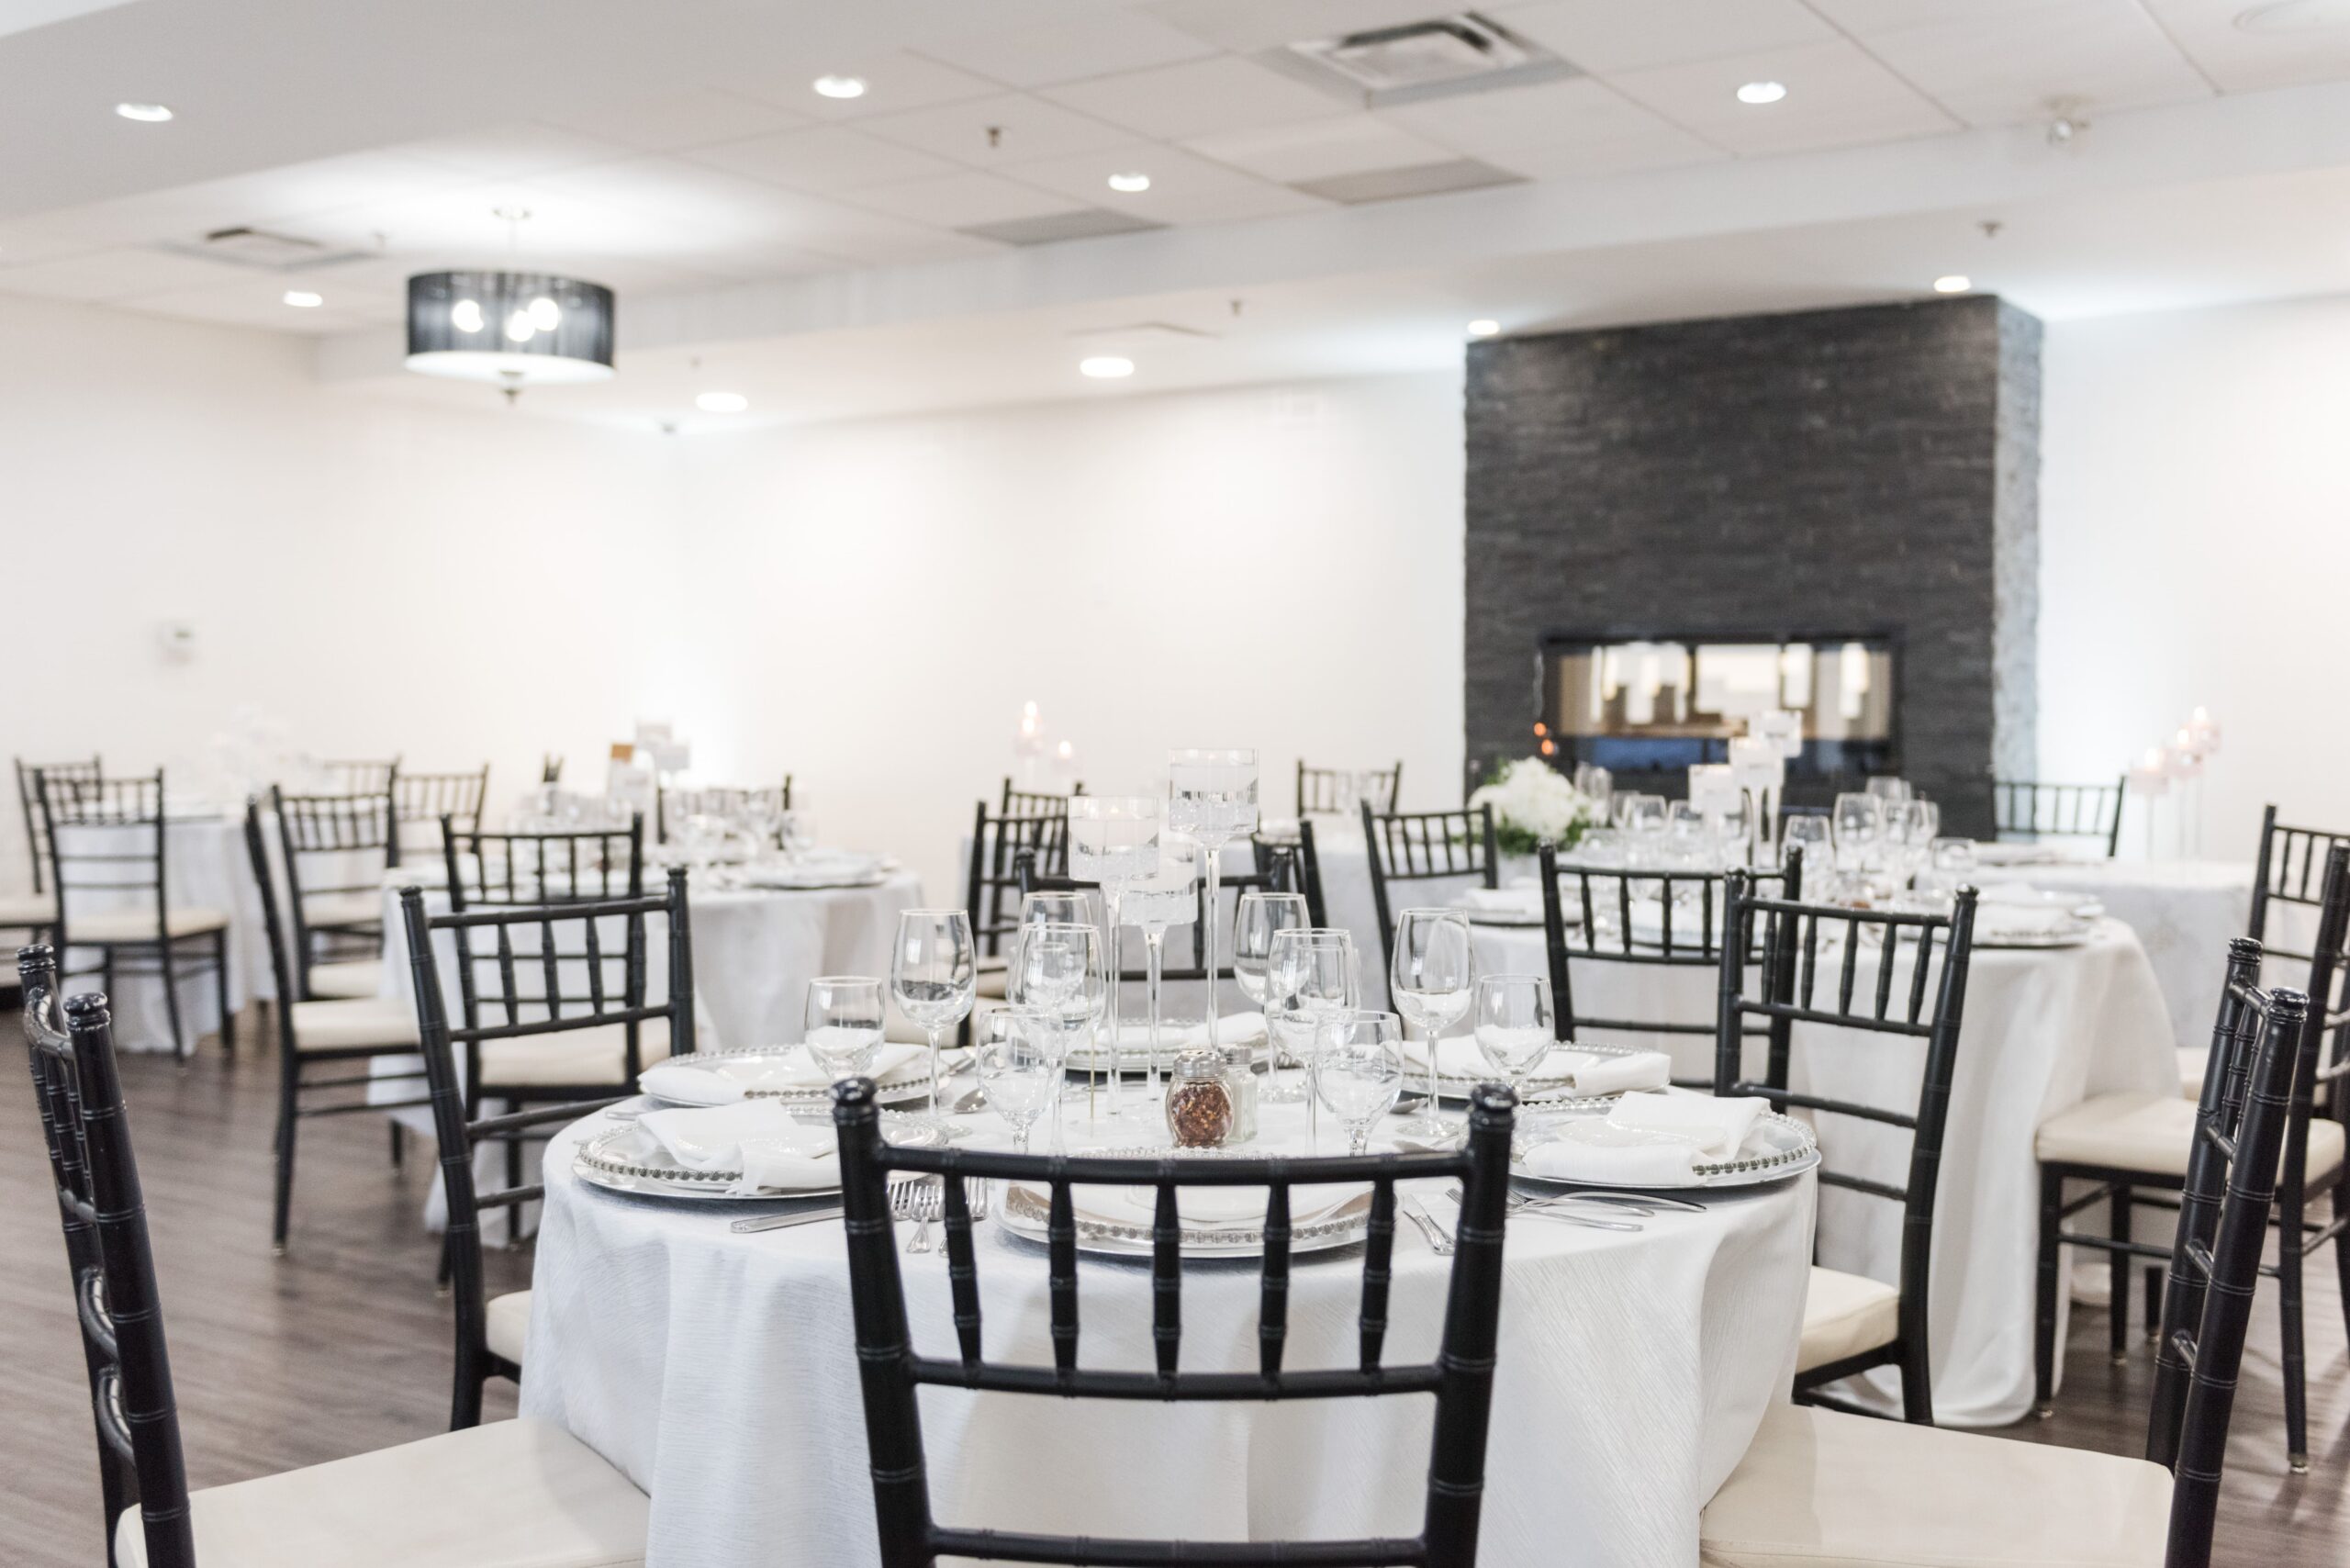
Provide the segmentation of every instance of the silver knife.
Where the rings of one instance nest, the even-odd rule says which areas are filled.
[[[785,1228],[838,1219],[845,1213],[841,1205],[829,1205],[819,1209],[742,1218],[732,1222],[730,1227],[733,1233],[747,1234]]]
[[[1406,1196],[1400,1206],[1407,1218],[1413,1222],[1436,1254],[1449,1257],[1457,1250],[1452,1238],[1426,1209],[1417,1196]]]

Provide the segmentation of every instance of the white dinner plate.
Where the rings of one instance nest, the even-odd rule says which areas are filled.
[[[743,1173],[738,1170],[696,1170],[680,1165],[632,1119],[592,1135],[575,1152],[574,1171],[581,1182],[613,1192],[707,1202],[778,1202],[837,1195],[838,1186],[742,1193],[729,1190]],[[887,1111],[881,1112],[883,1134],[890,1143],[905,1147],[935,1147],[946,1141],[945,1131],[930,1120]]]
[[[1290,1249],[1296,1254],[1346,1247],[1362,1239],[1369,1222],[1373,1196],[1368,1188],[1319,1206],[1310,1200],[1314,1188],[1303,1185],[1292,1188],[1292,1217]],[[1077,1249],[1080,1251],[1111,1256],[1150,1256],[1154,1250],[1153,1226],[1142,1214],[1109,1215],[1088,1209],[1088,1190],[1080,1184],[1072,1190]],[[1189,1257],[1252,1257],[1263,1254],[1261,1215],[1252,1221],[1183,1226],[1181,1251]],[[1011,1234],[1042,1244],[1048,1240],[1050,1193],[1045,1188],[1010,1182],[997,1218]],[[1133,1154],[1165,1155],[1166,1149],[1098,1150],[1104,1156]]]
[[[716,1078],[744,1079],[764,1069],[806,1064],[805,1047],[795,1046],[693,1053],[671,1058],[658,1065],[700,1071]],[[877,1080],[878,1102],[887,1104],[923,1099],[928,1094],[927,1052],[923,1050]],[[830,1105],[833,1087],[829,1083],[772,1088],[744,1086],[741,1099],[773,1099],[787,1104]],[[705,1099],[681,1100],[655,1095],[647,1095],[664,1104],[711,1106],[734,1103],[721,1091]]]
[[[1687,1189],[1729,1189],[1774,1183],[1814,1168],[1821,1158],[1812,1128],[1790,1116],[1767,1112],[1757,1118],[1734,1159],[1696,1163],[1690,1182],[1665,1185],[1613,1182],[1589,1182],[1540,1175],[1527,1170],[1514,1159],[1511,1172],[1514,1182],[1548,1191],[1597,1188],[1614,1191],[1674,1191]]]

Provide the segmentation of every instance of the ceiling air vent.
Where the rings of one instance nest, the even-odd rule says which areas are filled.
[[[233,265],[272,272],[307,271],[371,258],[371,252],[331,249],[317,241],[240,225],[207,232],[198,241],[162,241],[155,249]]]
[[[1576,73],[1570,64],[1493,21],[1471,11],[1422,21],[1368,30],[1335,38],[1297,42],[1273,53],[1316,74],[1326,84],[1334,76],[1378,107],[1561,78]]]

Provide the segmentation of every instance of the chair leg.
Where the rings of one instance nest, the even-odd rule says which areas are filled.
[[[1900,1361],[1905,1419],[1908,1423],[1928,1426],[1934,1425],[1930,1366],[1928,1350],[1922,1336],[1913,1336],[1904,1340]]]
[[[174,1054],[183,1066],[193,1055],[193,1043],[187,1039],[182,1018],[173,962],[173,945],[167,937],[158,944],[159,964]]]
[[[299,1054],[289,1050],[283,1053],[280,1068],[280,1088],[276,1136],[273,1231],[273,1252],[282,1256],[287,1249],[291,1195],[298,1120]]]
[[[228,934],[225,927],[214,934],[213,951],[220,1020],[220,1039],[224,1053],[233,1055],[236,1042],[236,1019],[232,1010],[229,964]]]
[[[2062,1177],[2044,1166],[2042,1171],[2035,1314],[2035,1414],[2042,1419],[2052,1417],[2057,1308],[2057,1283]]]
[[[2346,1335],[2350,1335],[2350,1235],[2336,1237],[2333,1244],[2336,1264],[2339,1293],[2342,1298]],[[2344,1183],[2335,1187],[2332,1194],[2333,1212],[2337,1221],[2350,1215],[2350,1179],[2345,1179]]]
[[[2148,1343],[2159,1341],[2161,1327],[2161,1300],[2167,1271],[2160,1264],[2148,1264],[2143,1271],[2143,1333]],[[2345,1304],[2345,1312],[2350,1312],[2350,1304]]]
[[[509,1189],[524,1186],[524,1153],[521,1137],[517,1132],[505,1137],[506,1183]],[[508,1251],[519,1250],[521,1245],[522,1205],[515,1204],[504,1208],[506,1233],[504,1246]],[[518,1114],[524,1108],[522,1101],[509,1099],[504,1103],[507,1114]]]
[[[2282,1377],[2284,1387],[2289,1471],[2298,1475],[2309,1471],[2302,1295],[2301,1256],[2296,1225],[2281,1236],[2278,1266]]]
[[[405,1126],[395,1118],[388,1120],[390,1158],[393,1170],[397,1170],[404,1169],[405,1148]]]
[[[2109,1358],[2116,1364],[2126,1364],[2131,1292],[2130,1280],[2131,1255],[2117,1249],[2109,1257]],[[2132,1240],[2132,1187],[2127,1182],[2116,1184],[2110,1202],[2109,1235],[2116,1243],[2126,1244]]]

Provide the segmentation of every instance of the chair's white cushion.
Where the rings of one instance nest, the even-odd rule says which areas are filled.
[[[2197,1103],[2185,1098],[2140,1092],[2097,1095],[2042,1124],[2036,1137],[2036,1156],[2043,1162],[2093,1165],[2184,1179],[2191,1151]],[[2342,1164],[2345,1141],[2341,1124],[2313,1115],[2309,1122],[2305,1177],[2315,1178]]]
[[[482,1042],[482,1082],[487,1086],[509,1085],[622,1085],[625,1068],[625,1025],[616,1024]],[[645,1020],[639,1025],[639,1048],[642,1067],[665,1059],[669,1056],[669,1022],[664,1017]],[[485,1010],[485,1023],[498,1016],[495,1007]]]
[[[553,1423],[526,1417],[491,1423],[335,1462],[192,1494],[191,1513],[196,1561],[204,1568],[642,1568],[648,1498],[594,1451]],[[118,1519],[115,1541],[119,1568],[146,1568],[148,1558],[137,1508]]]
[[[72,913],[70,935],[75,941],[106,942],[153,941],[157,937],[155,914],[151,904],[85,913],[77,909]],[[223,929],[229,924],[229,915],[218,910],[197,906],[168,909],[165,924],[171,937],[179,937]]]
[[[1007,996],[1008,970],[1000,960],[991,968],[984,959],[976,971],[976,996],[1002,1000]]]
[[[359,924],[375,924],[382,919],[385,907],[383,894],[372,892],[341,892],[306,895],[302,902],[302,918],[311,928]]]
[[[523,1363],[531,1309],[531,1292],[526,1290],[502,1294],[489,1299],[487,1305],[486,1340],[490,1351],[519,1366]]]
[[[309,972],[309,988],[313,997],[322,999],[372,998],[380,993],[385,968],[381,960],[355,960],[346,962],[314,964]]]
[[[1778,1406],[1768,1411],[1754,1443],[1702,1515],[1700,1568],[2163,1568],[2172,1479],[2164,1468],[2142,1460],[1803,1407]]]
[[[2209,1049],[2194,1047],[2179,1047],[2177,1052],[2181,1075],[2183,1097],[2191,1102],[2199,1101],[2209,1062]]]
[[[23,893],[0,895],[0,927],[15,929],[34,926],[44,926],[54,923],[56,917],[54,899],[50,894]]]
[[[1893,1341],[1898,1335],[1899,1294],[1897,1288],[1867,1277],[1812,1267],[1807,1283],[1797,1371],[1802,1373]]]
[[[386,1050],[416,1047],[419,1040],[418,1025],[408,1006],[399,1000],[375,997],[295,1002],[289,1008],[297,1050],[316,1050],[382,1046]]]

